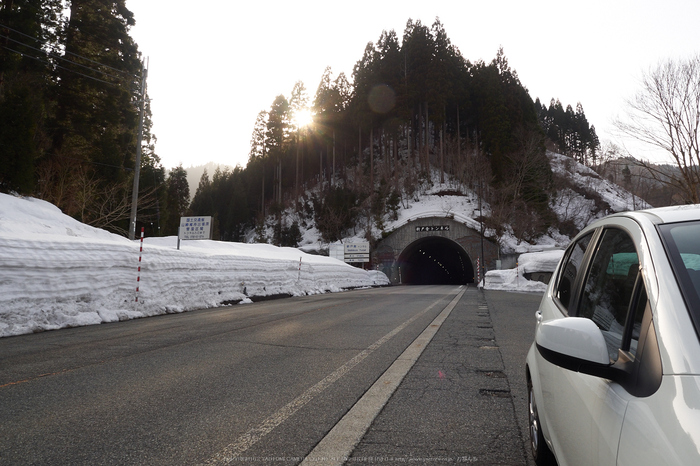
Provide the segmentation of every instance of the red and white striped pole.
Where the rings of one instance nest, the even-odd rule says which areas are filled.
[[[300,281],[301,269],[302,261],[302,257],[300,257],[298,272],[298,281]]]
[[[139,260],[138,271],[137,280],[136,295],[135,302],[138,303],[138,297],[140,282],[141,263],[142,259],[143,244],[144,234],[144,228],[143,226],[141,230],[140,247]]]
[[[481,274],[480,257],[478,257],[477,260],[477,288],[481,287]]]

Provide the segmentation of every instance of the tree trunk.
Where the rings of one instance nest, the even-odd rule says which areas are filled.
[[[371,190],[369,191],[373,192],[374,190],[374,152],[373,150],[374,146],[373,131],[373,127],[371,127],[370,130],[370,180]]]
[[[444,126],[444,121],[443,124],[443,128],[441,128],[440,133],[440,171],[441,169],[440,178],[440,182],[444,184],[444,144],[443,140]]]
[[[425,170],[426,174],[430,175],[429,145],[430,141],[429,136],[429,106],[427,101],[425,104]]]
[[[458,105],[457,112],[457,160],[460,161],[461,159],[461,141],[460,130],[459,107]]]

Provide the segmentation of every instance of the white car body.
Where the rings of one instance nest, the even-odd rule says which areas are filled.
[[[572,242],[571,253],[576,255],[574,243],[584,237],[590,240],[577,273],[571,281],[561,277],[575,266],[567,264],[569,249],[565,254],[551,280],[537,312],[536,336],[527,356],[527,376],[531,391],[531,437],[534,436],[533,451],[538,464],[547,464],[548,455],[538,451],[537,438],[544,441],[554,455],[559,466],[590,465],[679,465],[700,464],[700,339],[665,247],[657,225],[700,220],[700,206],[684,206],[616,214],[588,225]],[[624,328],[605,332],[595,322],[607,317],[596,316],[602,305],[596,304],[593,318],[576,316],[576,312],[582,312],[585,293],[600,293],[593,282],[597,276],[615,276],[615,254],[609,255],[608,268],[591,266],[599,251],[604,265],[602,240],[617,234],[624,236],[618,229],[629,235],[635,247],[640,271],[636,276]],[[627,338],[629,349],[620,349],[614,367],[605,350],[615,346],[614,335],[618,331]],[[603,298],[597,295],[585,302]],[[642,301],[646,294],[646,307]]]

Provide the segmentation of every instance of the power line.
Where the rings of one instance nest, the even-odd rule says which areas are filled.
[[[66,50],[65,53],[92,63],[112,70],[116,72],[127,76],[128,77],[139,78],[139,76],[135,74],[131,74],[127,72],[96,61],[89,58]],[[43,46],[47,45],[47,42],[43,42],[42,40],[30,35],[24,33],[0,23],[0,27],[16,33],[33,40]],[[76,65],[85,67],[85,65],[81,65],[73,61],[59,55],[57,55],[40,50],[41,52],[62,60],[67,61]],[[5,37],[14,42],[16,42],[31,48],[34,48],[27,44],[19,42],[4,35],[0,35],[0,37]],[[105,72],[89,68],[95,71],[105,74]]]
[[[60,56],[43,50],[13,39],[6,35],[0,34],[0,37],[4,37],[10,41],[23,46],[47,56],[66,61],[76,66],[95,72],[100,73],[106,76],[119,80],[125,77],[112,75],[100,70],[78,63],[66,59]]]
[[[24,52],[18,51],[10,48],[4,45],[3,48],[27,58],[33,59],[52,66],[77,74],[92,80],[106,84],[113,85],[119,85],[119,83],[110,82],[96,78],[62,66],[57,64],[54,64],[44,59],[30,55]]]

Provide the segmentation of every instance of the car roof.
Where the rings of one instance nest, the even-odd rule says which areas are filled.
[[[637,211],[631,211],[615,214],[612,216],[624,216],[634,218],[639,218],[643,217],[655,224],[682,222],[687,221],[700,220],[700,204],[693,204],[689,205],[683,205],[655,208]]]

